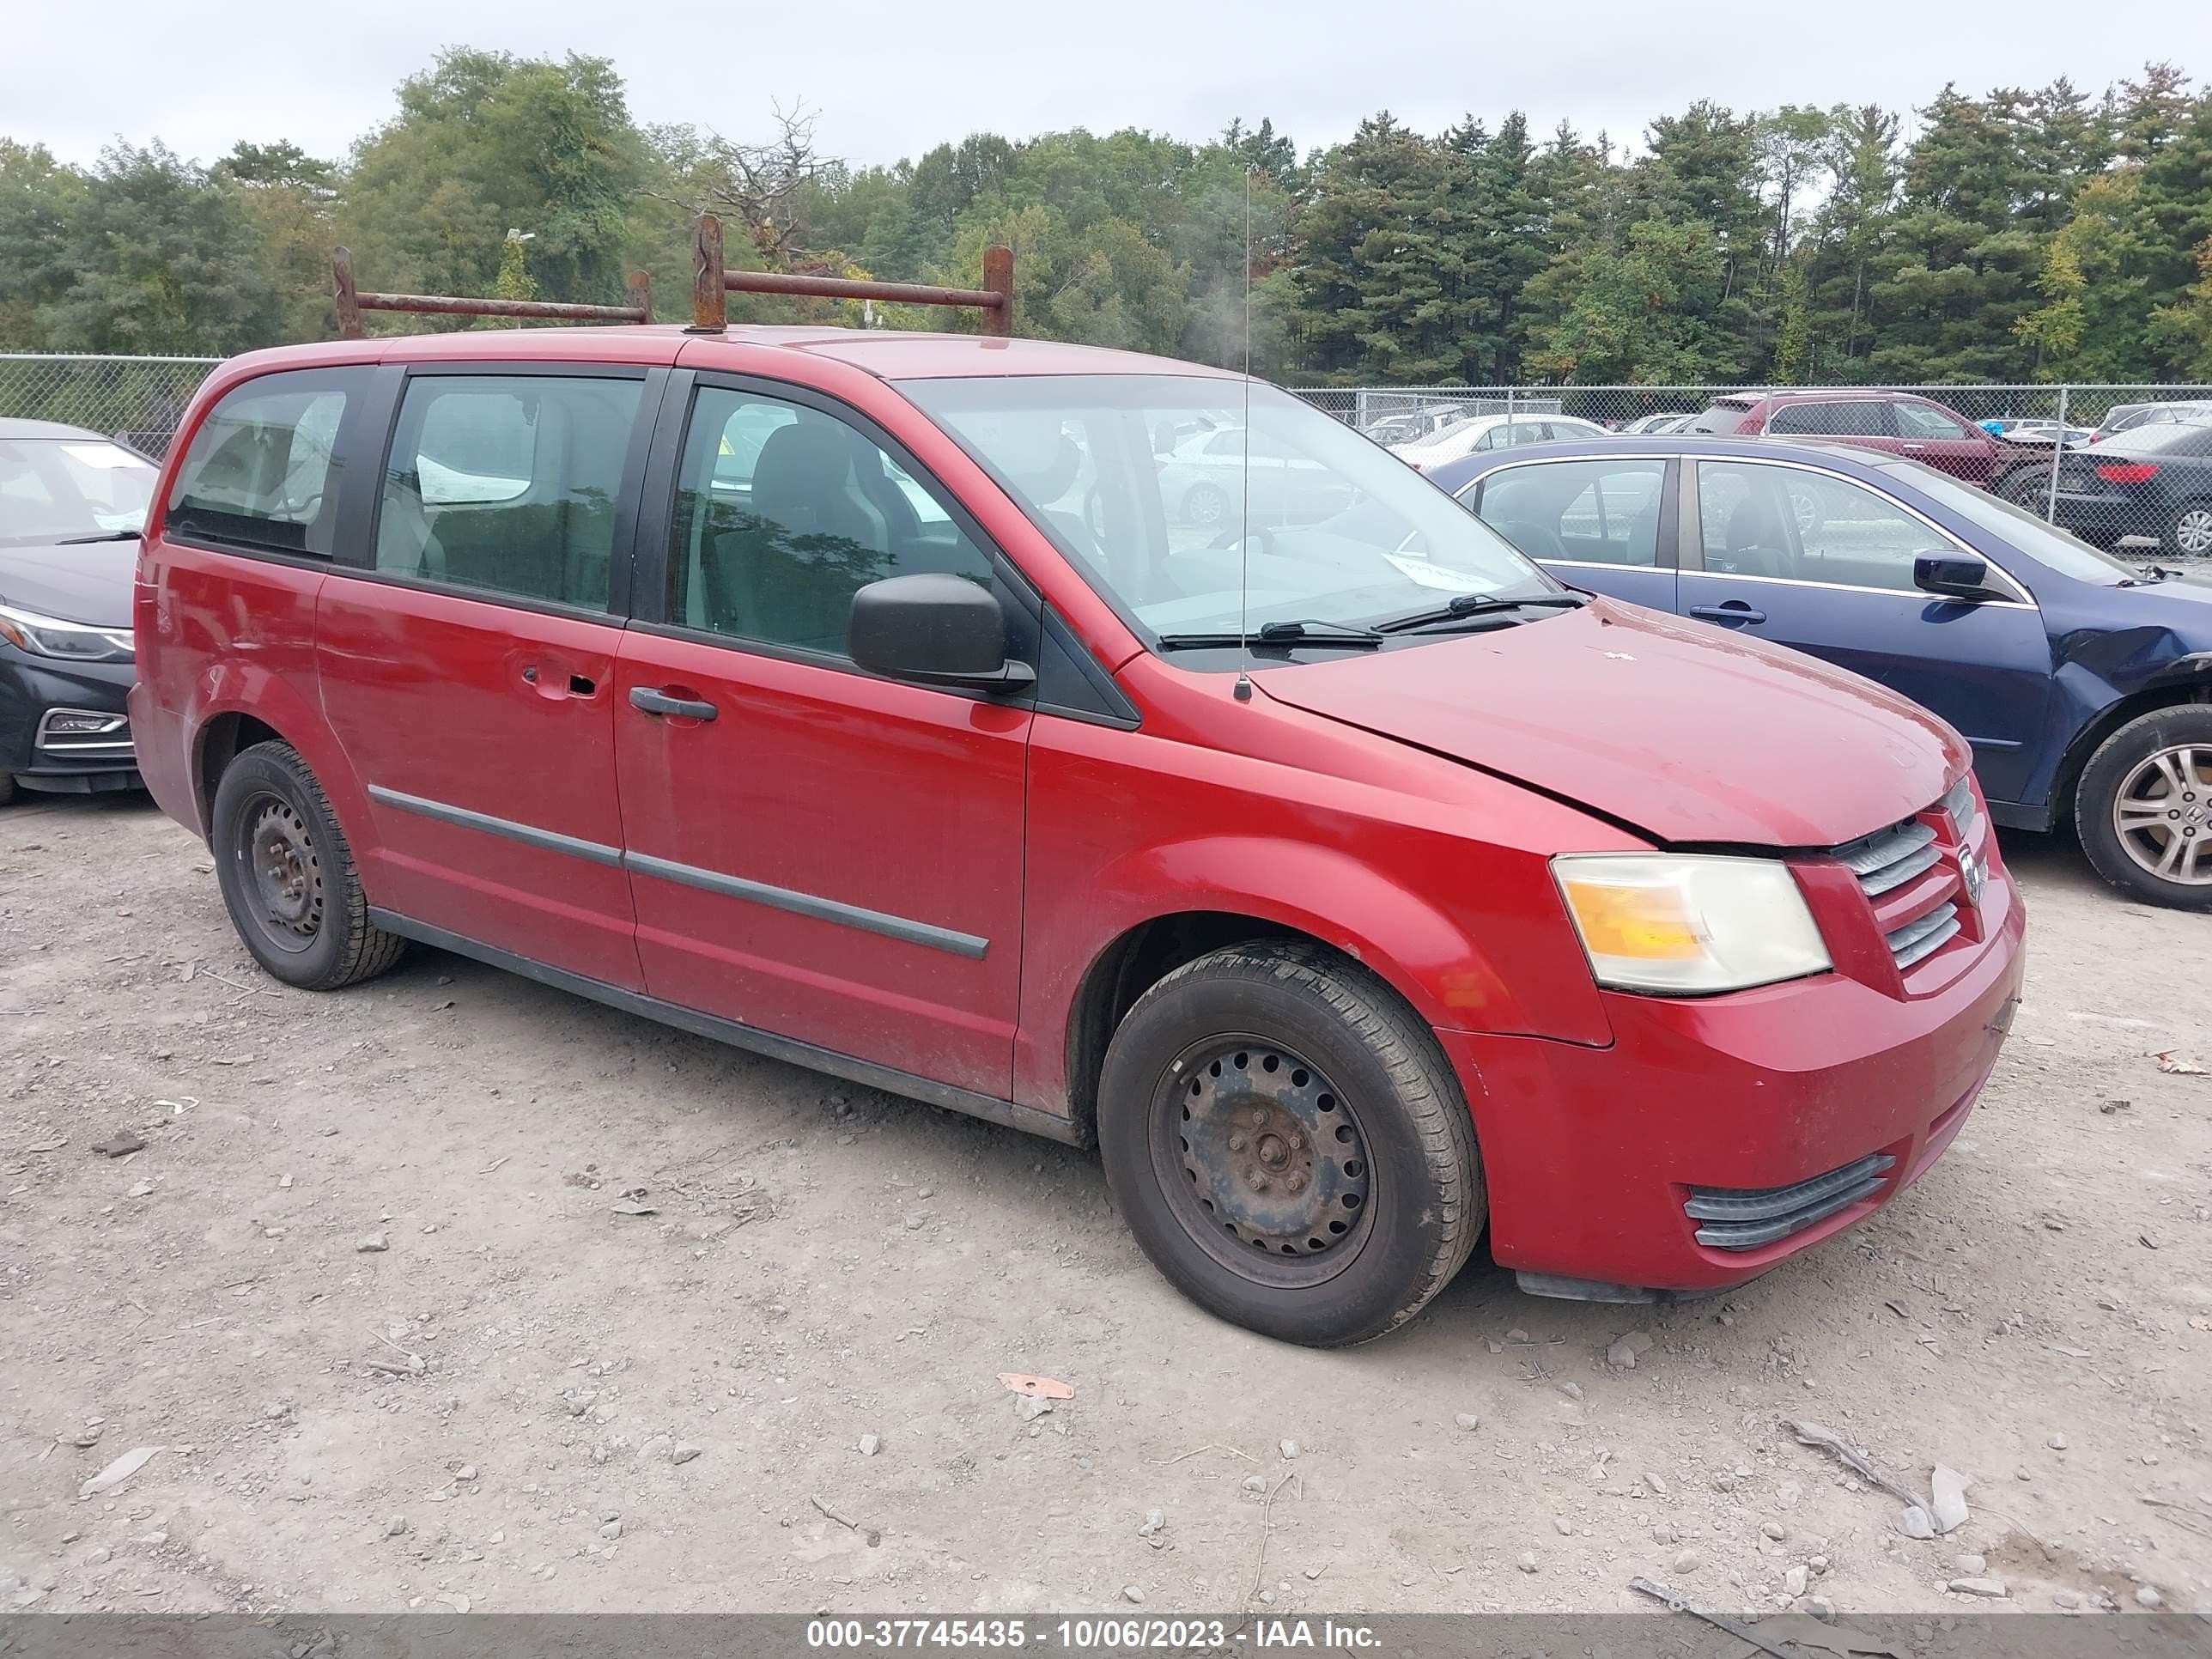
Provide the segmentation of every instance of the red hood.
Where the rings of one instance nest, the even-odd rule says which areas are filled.
[[[1454,757],[1594,810],[1664,841],[1817,848],[1850,840],[1927,808],[1971,763],[1966,743],[1936,716],[1870,682],[1796,651],[1601,599],[1575,611],[1437,644],[1336,659],[1255,677],[1255,684],[1280,702]]]

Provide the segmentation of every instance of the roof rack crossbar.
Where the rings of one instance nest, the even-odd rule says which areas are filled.
[[[725,266],[722,227],[715,215],[701,215],[694,233],[694,332],[720,332],[726,325],[725,296],[729,291],[787,295],[978,309],[982,313],[981,332],[988,337],[1006,337],[1012,333],[1012,255],[1010,249],[995,244],[985,250],[982,288],[971,289],[758,271],[731,270]]]
[[[627,284],[628,305],[614,306],[362,291],[356,284],[349,250],[342,246],[333,250],[332,268],[339,333],[345,339],[364,338],[362,313],[370,311],[617,324],[648,324],[653,319],[650,276],[643,271],[632,272]]]

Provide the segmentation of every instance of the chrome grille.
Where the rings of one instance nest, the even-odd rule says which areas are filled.
[[[1683,1208],[1687,1217],[1703,1223],[1694,1234],[1698,1243],[1720,1250],[1753,1249],[1802,1231],[1877,1192],[1897,1160],[1888,1154],[1871,1154],[1855,1162],[1791,1186],[1765,1189],[1693,1188]]]
[[[1885,935],[1899,969],[1906,969],[1933,953],[1960,931],[1956,903],[1948,902]]]
[[[1855,873],[1869,898],[1896,888],[1939,862],[1935,828],[1916,820],[1909,820],[1837,849],[1837,857]]]

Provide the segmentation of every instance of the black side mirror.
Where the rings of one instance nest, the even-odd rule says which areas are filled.
[[[1942,554],[1918,556],[1914,562],[1914,586],[1925,592],[1960,599],[1981,599],[1988,593],[1988,568],[1985,560],[1972,556]]]
[[[1030,666],[1005,656],[1006,618],[998,599],[987,589],[964,579],[941,574],[918,574],[881,580],[863,586],[853,596],[848,626],[848,651],[858,666],[887,677],[926,684],[991,690],[1018,690],[1035,682]]]

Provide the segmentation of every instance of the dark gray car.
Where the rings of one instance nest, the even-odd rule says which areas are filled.
[[[79,793],[138,786],[125,702],[134,675],[131,594],[140,533],[157,472],[147,458],[95,432],[53,422],[0,418],[0,803],[19,787]]]

